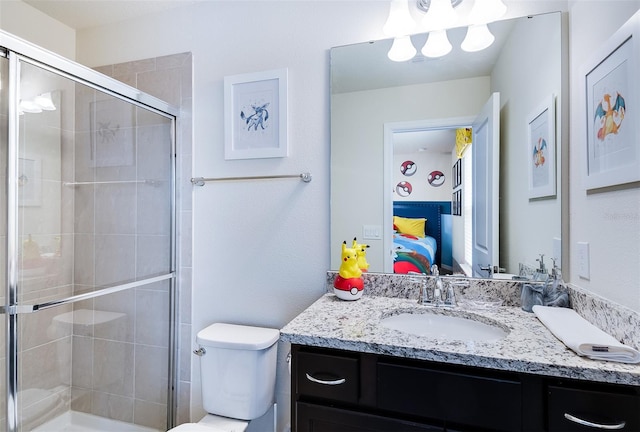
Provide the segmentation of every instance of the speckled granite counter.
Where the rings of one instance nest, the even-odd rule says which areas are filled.
[[[295,344],[323,347],[433,361],[583,380],[640,386],[640,366],[592,360],[580,357],[555,338],[533,314],[522,311],[519,307],[505,306],[489,310],[468,310],[461,308],[449,311],[418,305],[414,299],[408,299],[366,295],[360,300],[351,302],[340,300],[332,294],[326,294],[284,327],[281,331],[281,340]],[[385,328],[379,325],[381,319],[390,314],[406,311],[436,313],[449,313],[464,316],[472,315],[476,319],[487,322],[496,321],[510,333],[504,338],[495,342],[466,342],[429,339]]]

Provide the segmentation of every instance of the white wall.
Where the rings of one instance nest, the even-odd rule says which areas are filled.
[[[15,0],[2,0],[0,3],[0,29],[30,42],[48,50],[55,52],[71,60],[75,59],[75,44],[76,32],[71,28],[48,16],[24,2]]]
[[[530,159],[527,142],[527,126],[534,111],[553,96],[557,99],[557,115],[556,154],[560,155],[561,136],[560,109],[564,102],[561,96],[561,49],[554,41],[560,40],[560,14],[546,14],[531,19],[519,21],[512,31],[492,74],[492,91],[500,92],[501,113],[500,234],[500,265],[509,273],[518,274],[518,263],[524,263],[534,267],[539,254],[544,254],[546,262],[551,269],[551,258],[560,259],[553,254],[553,237],[561,238],[561,164],[556,165],[557,184],[555,197],[531,200],[528,196],[528,166]]]
[[[582,127],[584,114],[579,102],[579,93],[582,88],[583,77],[580,72],[581,67],[593,52],[595,47],[599,47],[609,37],[640,7],[640,1],[606,1],[590,2],[572,1],[570,5],[570,46],[571,98],[570,115],[571,133],[570,186],[570,234],[571,248],[570,279],[572,283],[640,312],[640,184],[636,183],[630,187],[619,187],[597,193],[586,193],[581,181],[584,169]],[[590,255],[590,280],[578,276],[576,242],[588,242]],[[632,119],[636,124],[639,119]]]

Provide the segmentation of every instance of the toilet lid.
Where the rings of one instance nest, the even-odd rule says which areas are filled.
[[[270,347],[279,339],[280,333],[277,329],[222,323],[215,323],[201,330],[197,334],[196,340],[199,345],[207,347],[212,347],[241,350],[252,350],[256,351],[265,349]]]
[[[169,432],[226,432],[221,429],[217,428],[213,426],[207,426],[197,423],[185,423],[169,430]]]

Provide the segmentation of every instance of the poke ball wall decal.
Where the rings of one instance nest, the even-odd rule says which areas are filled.
[[[433,171],[428,175],[427,180],[430,185],[434,187],[438,187],[442,185],[445,181],[445,176],[443,172],[436,170],[434,171]]]
[[[396,189],[396,193],[401,197],[406,197],[410,195],[412,191],[412,184],[406,181],[402,181],[397,184]]]
[[[415,174],[417,170],[417,166],[415,162],[410,160],[409,160],[402,162],[400,169],[401,173],[406,176],[411,176]]]

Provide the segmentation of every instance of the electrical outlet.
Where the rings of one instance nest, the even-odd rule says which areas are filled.
[[[577,246],[578,276],[581,278],[588,280],[590,279],[589,246],[589,242],[577,242]]]

